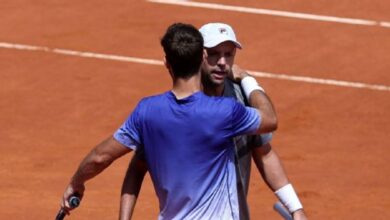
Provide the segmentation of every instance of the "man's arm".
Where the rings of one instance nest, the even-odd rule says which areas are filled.
[[[268,97],[263,91],[257,90],[253,90],[250,94],[248,102],[249,102],[250,106],[257,109],[258,110],[258,114],[261,115],[261,119],[262,119],[261,123],[256,133],[258,134],[272,132],[276,130],[277,128],[277,123],[278,125],[276,113],[270,99]]]
[[[146,163],[141,154],[136,153],[133,157],[129,166],[122,186],[120,206],[120,213],[119,220],[130,220],[132,216],[133,212],[141,187],[144,177],[147,171]]]
[[[131,151],[132,150],[121,144],[112,137],[110,137],[98,145],[84,158],[79,167],[73,176],[63,195],[61,206],[68,215],[71,208],[68,201],[69,197],[77,193],[81,198],[83,195],[85,187],[84,185],[86,181],[96,176],[111,164],[116,159]]]
[[[268,143],[260,147],[254,148],[252,151],[252,156],[257,167],[260,173],[268,187],[274,192],[280,189],[289,184],[289,181],[287,177],[286,173],[278,156],[276,152],[272,150],[272,146]],[[298,209],[292,213],[294,220],[303,220],[307,219],[303,209]]]
[[[258,134],[271,132],[276,130],[278,125],[277,119],[276,112],[273,105],[271,101],[262,88],[258,84],[255,78],[249,75],[246,71],[242,69],[237,65],[233,65],[231,77],[235,81],[240,83],[243,89],[250,106],[258,110],[258,114],[262,117],[262,121],[256,133]]]

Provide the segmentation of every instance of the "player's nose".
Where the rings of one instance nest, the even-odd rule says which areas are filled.
[[[226,58],[223,56],[221,56],[218,60],[217,64],[221,66],[227,65],[226,64]]]

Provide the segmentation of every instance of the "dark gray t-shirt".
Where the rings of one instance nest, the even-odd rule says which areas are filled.
[[[237,187],[239,204],[240,212],[240,220],[246,220],[250,219],[249,212],[249,207],[247,203],[247,195],[249,186],[251,167],[251,150],[255,147],[260,147],[265,144],[269,142],[272,138],[272,133],[261,135],[247,135],[235,137],[234,140],[236,148],[236,153],[235,158],[237,178]],[[234,97],[240,102],[246,106],[249,106],[249,104],[245,97],[241,86],[228,79],[225,80],[223,96],[228,97]]]

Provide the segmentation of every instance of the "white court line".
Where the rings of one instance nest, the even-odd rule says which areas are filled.
[[[138,63],[153,65],[164,65],[163,61],[157,60],[139,58],[133,57],[114,55],[95,53],[89,52],[85,52],[63,49],[43,47],[41,46],[36,46],[17,44],[2,42],[0,42],[0,48],[4,48],[21,50],[40,51],[53,53],[66,55],[83,57],[110,60]]]
[[[105,54],[89,52],[84,52],[64,49],[43,47],[44,46],[37,46],[17,44],[4,42],[0,42],[0,48],[12,49],[21,50],[38,51],[65,55],[99,59],[110,60],[125,62],[139,63],[143,64],[154,65],[164,65],[163,61],[159,60],[139,58],[133,57]],[[248,71],[253,75],[257,77],[269,78],[276,79],[294,81],[316,84],[330,85],[337,86],[354,88],[375,90],[384,91],[390,91],[390,86],[369,84],[357,82],[341,81],[337,80],[316,78],[310,77],[289,75],[285,74],[279,74],[263,72],[255,71]]]
[[[380,22],[380,24],[379,22],[380,26],[390,28],[390,22]]]
[[[213,3],[206,3],[178,0],[146,0],[154,3],[167,4],[178,5],[190,7],[194,7],[212,9],[220,10],[233,11],[247,13],[268,15],[285,17],[312,20],[330,22],[335,22],[339,23],[359,25],[374,26],[378,26],[388,28],[390,28],[390,22],[369,20],[363,19],[359,19],[339,17],[319,15],[312,14],[283,11],[264,9],[246,7],[226,5]]]
[[[337,86],[344,87],[356,88],[365,89],[375,90],[386,91],[390,91],[390,86],[380,85],[369,84],[357,82],[342,81],[338,80],[326,79],[317,78],[302,76],[296,76],[284,74],[277,74],[264,72],[250,71],[249,72],[249,73],[255,76],[259,77],[277,79],[293,81],[304,82],[316,84],[320,84]]]

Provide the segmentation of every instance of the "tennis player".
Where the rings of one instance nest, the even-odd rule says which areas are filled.
[[[254,78],[248,76],[243,78],[241,83],[251,107],[246,107],[232,98],[218,97],[210,97],[201,92],[201,77],[200,68],[203,58],[203,38],[199,31],[191,25],[176,23],[169,27],[161,41],[165,54],[166,66],[173,80],[172,90],[155,96],[145,98],[139,102],[134,111],[118,130],[113,135],[93,149],[81,163],[64,193],[62,207],[67,211],[71,210],[68,200],[70,196],[76,193],[83,195],[85,182],[97,175],[119,157],[133,150],[143,152],[159,201],[160,212],[157,219],[239,219],[235,166],[235,149],[232,137],[244,134],[256,134],[274,131],[277,127],[276,115],[268,97],[261,92],[261,88]]]
[[[250,75],[246,71],[233,64],[237,49],[242,49],[241,43],[237,40],[236,35],[233,29],[230,25],[222,23],[209,23],[202,26],[200,29],[204,39],[204,44],[205,58],[201,68],[203,92],[210,96],[219,96],[232,97],[244,105],[249,106],[248,101],[242,87],[239,82],[245,77]],[[260,173],[266,183],[272,191],[276,191],[290,185],[289,181],[277,153],[273,150],[270,142],[272,137],[271,133],[259,135],[242,135],[234,138],[235,147],[235,160],[237,180],[237,187],[239,207],[239,215],[241,220],[250,220],[249,207],[247,203],[247,198],[251,169],[251,161],[252,155]],[[147,171],[147,166],[142,152],[138,152],[132,159],[122,186],[120,217],[121,220],[127,220],[131,219],[137,198],[145,175]],[[295,219],[304,219],[305,215],[296,194],[294,190],[287,193],[299,204],[290,210]]]

